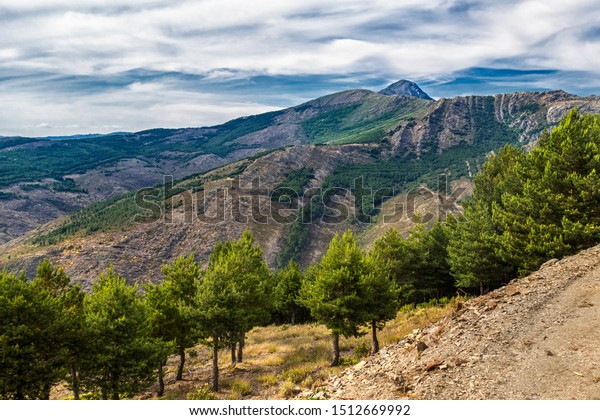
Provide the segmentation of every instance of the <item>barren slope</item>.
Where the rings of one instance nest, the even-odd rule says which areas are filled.
[[[380,354],[351,368],[328,383],[325,396],[334,399],[388,399],[405,398],[428,399],[600,399],[600,245],[570,257],[560,261],[552,260],[545,264],[540,271],[481,297],[470,301],[456,310],[452,317],[445,318],[427,329],[416,331],[395,345],[384,348]],[[419,355],[417,343],[425,343],[428,347]]]
[[[125,228],[116,228],[106,232],[97,232],[91,235],[76,235],[55,245],[35,246],[27,242],[28,236],[6,244],[0,244],[0,266],[14,272],[26,271],[29,276],[33,276],[37,265],[45,258],[61,265],[74,281],[82,283],[87,290],[100,273],[111,265],[130,281],[155,282],[162,279],[161,266],[179,256],[193,252],[200,261],[205,261],[217,242],[232,238],[238,238],[246,228],[250,229],[265,252],[265,258],[270,265],[274,266],[276,257],[284,245],[291,225],[273,220],[280,209],[284,215],[290,212],[275,205],[271,208],[271,201],[267,193],[284,179],[286,172],[304,167],[317,168],[314,181],[318,184],[340,163],[357,163],[371,161],[371,145],[344,145],[328,147],[297,146],[278,151],[252,161],[234,163],[183,182],[180,186],[187,188],[186,184],[202,180],[203,190],[194,193],[188,201],[176,195],[171,217],[164,216],[151,223],[135,223]],[[328,231],[319,233],[326,245],[337,231],[346,229],[351,220],[346,220]],[[241,168],[237,184],[227,174]],[[327,246],[316,248],[318,258]],[[201,208],[207,210],[202,217],[197,216]],[[260,188],[253,187],[253,182],[260,180]],[[310,228],[319,230],[319,224]],[[219,191],[227,193],[217,197]],[[52,224],[44,227],[51,230]]]

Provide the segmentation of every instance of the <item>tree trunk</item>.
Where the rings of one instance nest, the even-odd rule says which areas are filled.
[[[71,384],[73,393],[73,397],[75,401],[80,399],[79,390],[79,383],[77,375],[76,367],[72,362],[69,366],[71,378]]]
[[[233,366],[235,365],[237,361],[236,354],[236,342],[232,343],[230,347],[231,353],[231,365]]]
[[[158,397],[162,397],[164,394],[164,387],[165,389],[164,382],[164,363],[161,359],[161,361],[159,365],[159,373],[158,371],[159,376],[158,378],[159,388],[157,394]]]
[[[42,399],[46,400],[50,400],[50,397],[51,387],[50,383],[46,382],[43,387],[43,394]]]
[[[372,321],[372,326],[371,324],[372,330],[372,355],[373,355],[379,352],[379,342],[377,336],[377,328],[376,321]]]
[[[180,361],[177,372],[176,379],[177,380],[179,381],[183,379],[183,373],[185,362],[185,348],[181,347],[180,346],[179,351]]]
[[[338,366],[340,362],[340,355],[339,338],[339,334],[334,333],[333,335],[332,333],[333,351],[333,358],[330,366],[335,367],[333,366]]]
[[[291,325],[295,325],[296,319],[296,309],[292,309],[291,314]]]
[[[114,400],[118,400],[120,399],[118,389],[119,389],[118,385],[119,379],[119,375],[115,374],[114,374],[112,375],[111,376],[111,384],[113,395],[112,393],[111,399]]]
[[[212,376],[212,392],[218,392],[219,388],[219,378],[218,355],[218,341],[217,337],[213,337],[213,345]]]
[[[238,344],[237,361],[241,363],[243,362],[243,350],[245,343],[245,336],[243,333],[240,337]]]
[[[480,296],[483,295],[483,286],[482,282],[479,283],[480,291]]]

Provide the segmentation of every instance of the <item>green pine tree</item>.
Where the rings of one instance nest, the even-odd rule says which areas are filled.
[[[190,254],[186,257],[179,257],[170,265],[164,266],[162,270],[165,277],[163,284],[164,294],[171,308],[165,310],[171,312],[169,318],[166,322],[171,325],[162,325],[163,330],[169,332],[162,337],[166,341],[174,341],[180,360],[175,380],[182,380],[185,361],[185,349],[194,345],[197,339],[193,314],[196,293],[200,281],[201,271],[200,264],[194,261],[194,255]]]
[[[420,301],[426,301],[433,298],[438,299],[444,296],[451,295],[454,291],[454,280],[450,273],[447,250],[448,244],[448,232],[444,225],[440,222],[436,222],[427,230],[424,224],[419,224],[410,232],[410,236],[407,240],[411,256],[411,269],[414,282],[415,293]]]
[[[237,242],[229,241],[217,245],[211,255],[210,260],[197,294],[197,317],[199,329],[205,339],[209,342],[213,352],[213,373],[212,390],[219,391],[218,350],[239,343],[237,361],[243,361],[242,348],[245,334],[256,326],[268,322],[271,311],[271,274],[263,259],[263,253],[259,246],[254,243],[254,238],[247,230]]]
[[[81,372],[81,382],[90,390],[100,392],[102,399],[120,399],[122,395],[129,396],[147,387],[157,375],[157,368],[168,352],[168,347],[162,341],[151,336],[151,328],[142,296],[137,291],[137,286],[128,286],[124,278],[119,276],[110,267],[93,286],[92,291],[84,300],[84,309],[85,321],[91,337],[90,346],[93,351]]]
[[[78,374],[79,367],[89,352],[88,344],[89,338],[85,325],[83,311],[83,303],[85,294],[81,289],[80,285],[73,284],[68,276],[61,267],[54,266],[46,259],[37,266],[37,273],[33,282],[59,300],[61,308],[61,315],[62,333],[60,337],[64,340],[61,344],[66,352],[67,358],[67,365],[69,372],[69,382],[75,401],[80,398]],[[59,336],[54,339],[58,340]]]
[[[577,110],[573,110],[561,121],[560,125],[549,134],[545,133],[540,139],[537,146],[526,156],[522,165],[518,165],[509,172],[513,179],[520,181],[520,188],[504,189],[500,202],[493,207],[493,219],[501,231],[499,252],[504,260],[517,266],[522,275],[537,269],[546,259],[562,257],[600,242],[600,215],[598,211],[600,196],[600,115],[581,115]]]
[[[24,275],[18,276],[1,271],[0,279],[0,399],[49,399],[51,387],[61,381],[65,376],[65,368],[68,358],[68,353],[64,346],[67,322],[63,317],[62,305],[60,299],[52,295],[37,282],[29,282]]]
[[[395,284],[398,291],[398,295],[399,305],[402,306],[414,302],[415,296],[415,282],[414,276],[416,268],[416,258],[415,253],[408,243],[396,229],[390,228],[384,235],[376,240],[370,252],[371,257],[375,260],[379,266],[386,270],[391,279]]]
[[[308,308],[315,319],[331,330],[333,346],[333,357],[331,366],[339,366],[340,356],[339,337],[358,336],[362,334],[360,327],[368,320],[364,305],[363,277],[367,274],[367,268],[364,262],[364,255],[350,229],[340,237],[336,234],[332,239],[328,250],[314,270],[314,276],[308,276],[302,287],[300,294],[303,304]]]
[[[500,251],[500,246],[502,231],[498,224],[493,218],[493,210],[502,208],[502,198],[504,194],[521,190],[526,169],[524,164],[525,156],[523,151],[512,146],[506,146],[496,155],[492,155],[485,164],[483,170],[475,176],[473,198],[464,204],[465,210],[464,214],[458,217],[454,230],[449,237],[448,250],[448,261],[450,265],[450,270],[459,288],[477,288],[481,294],[485,288],[491,289],[497,287],[511,279],[516,273],[515,265],[503,258]]]
[[[379,343],[377,335],[377,331],[382,329],[388,321],[395,318],[400,307],[399,293],[399,289],[384,261],[380,260],[377,253],[372,252],[366,257],[365,264],[367,269],[365,274],[362,278],[362,289],[363,303],[367,321],[371,330],[372,344],[372,354],[378,353],[379,349]]]
[[[288,318],[292,325],[296,323],[297,317],[299,313],[303,308],[299,302],[299,294],[302,283],[303,277],[298,265],[295,261],[290,260],[287,266],[277,274],[277,284],[274,291],[274,305],[277,310]]]

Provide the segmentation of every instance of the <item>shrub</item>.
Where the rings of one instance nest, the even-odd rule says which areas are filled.
[[[186,399],[189,400],[215,400],[216,398],[215,394],[211,390],[210,385],[206,384],[201,387],[195,390],[188,393]]]
[[[264,374],[258,377],[259,382],[264,386],[267,387],[271,387],[277,384],[279,381],[278,376],[273,373],[267,373],[269,374]]]
[[[297,388],[296,384],[295,384],[289,380],[286,380],[286,381],[282,383],[279,389],[279,391],[278,396],[282,398],[289,398],[295,395],[296,393]]]
[[[360,340],[354,347],[353,352],[355,357],[359,359],[361,359],[367,357],[371,352],[371,346],[364,340]]]
[[[228,384],[232,394],[236,394],[243,397],[252,394],[252,386],[250,382],[240,379],[233,379]]]
[[[286,370],[282,372],[281,376],[284,380],[289,381],[295,384],[301,383],[312,371],[311,367],[301,366]]]

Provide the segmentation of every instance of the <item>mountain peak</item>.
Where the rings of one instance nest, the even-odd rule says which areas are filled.
[[[423,99],[432,100],[432,98],[428,95],[415,83],[411,81],[407,80],[400,80],[379,91],[380,94],[389,95],[406,95],[415,97]]]

